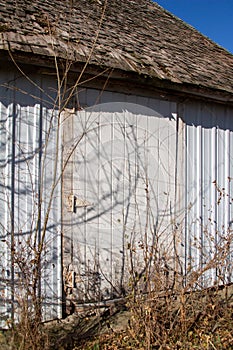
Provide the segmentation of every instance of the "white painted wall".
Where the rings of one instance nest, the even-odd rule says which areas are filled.
[[[11,313],[11,285],[18,286],[18,267],[13,272],[11,248],[14,241],[18,250],[27,244],[28,237],[35,232],[35,223],[38,216],[38,197],[40,187],[42,191],[41,228],[45,219],[51,193],[53,198],[46,235],[41,283],[41,293],[44,298],[44,319],[61,317],[62,271],[61,253],[63,253],[64,283],[66,291],[70,288],[80,302],[97,300],[118,296],[127,285],[131,266],[140,274],[142,270],[144,245],[151,246],[157,238],[160,244],[159,259],[168,258],[172,270],[178,268],[187,279],[192,271],[206,268],[208,260],[215,257],[216,248],[231,231],[232,217],[232,149],[233,145],[232,110],[223,106],[198,102],[179,104],[162,100],[82,88],[76,99],[77,111],[70,110],[63,113],[62,131],[57,129],[57,114],[55,106],[56,86],[53,79],[30,76],[34,84],[14,73],[4,74],[0,72],[0,211],[1,287],[1,319],[7,319]],[[204,286],[214,282],[225,283],[232,280],[231,269],[232,253],[230,246],[226,265],[221,269],[207,267],[204,277],[197,284]],[[69,157],[62,183],[63,196],[62,201],[59,173]],[[174,263],[174,243],[177,249],[182,268]],[[61,210],[63,215],[62,229],[64,238],[61,247]],[[71,201],[76,198],[76,209],[72,211]],[[56,191],[51,192],[55,173]],[[131,261],[128,247],[134,248]],[[15,299],[20,289],[15,288]],[[46,138],[49,134],[49,142],[46,147]],[[64,147],[61,151],[60,141]]]
[[[159,238],[160,246],[160,258],[170,255],[170,264],[174,265],[173,245],[174,241],[174,219],[176,215],[184,216],[184,210],[177,215],[177,210],[181,208],[184,200],[183,178],[177,178],[178,171],[177,160],[178,155],[177,136],[176,104],[155,100],[140,100],[143,102],[156,106],[156,110],[136,103],[141,99],[130,95],[130,103],[122,100],[127,100],[127,96],[104,93],[101,97],[101,101],[105,101],[111,98],[118,97],[118,102],[103,103],[71,114],[67,113],[64,118],[65,149],[70,149],[76,144],[71,161],[72,167],[64,178],[66,189],[65,197],[67,205],[64,211],[64,234],[66,238],[67,252],[64,257],[66,263],[70,262],[70,271],[76,271],[76,295],[79,301],[95,300],[112,297],[121,293],[123,289],[127,289],[131,268],[139,274],[144,270],[145,246],[148,245],[147,259],[155,242]],[[72,195],[76,197],[77,205],[75,212],[70,214],[69,199]],[[95,93],[90,89],[86,102]],[[132,258],[129,251],[133,251]]]

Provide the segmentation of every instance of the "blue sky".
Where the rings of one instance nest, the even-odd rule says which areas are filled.
[[[190,24],[203,34],[211,39],[221,46],[225,48],[233,54],[233,0],[156,0],[157,3],[172,13],[186,22]]]

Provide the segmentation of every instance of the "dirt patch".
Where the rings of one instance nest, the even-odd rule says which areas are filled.
[[[50,322],[44,325],[49,335],[51,349],[68,350],[79,349],[82,344],[103,335],[111,335],[114,333],[119,333],[125,330],[130,322],[131,314],[126,307],[121,306],[117,308],[116,307],[103,310],[94,310],[85,315],[86,314],[81,314],[75,313],[63,320]]]

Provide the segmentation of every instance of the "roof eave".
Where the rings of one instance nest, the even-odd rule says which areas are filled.
[[[70,65],[69,72],[70,79],[74,81],[77,79],[77,74],[82,73],[82,77],[79,82],[78,86],[83,86],[95,88],[100,87],[102,82],[103,86],[108,90],[120,92],[131,93],[153,97],[156,93],[162,98],[168,99],[170,98],[175,99],[179,98],[183,100],[192,98],[217,102],[226,104],[233,105],[233,93],[220,89],[205,87],[200,85],[185,83],[179,83],[164,79],[160,79],[155,77],[130,71],[126,71],[119,69],[103,66],[88,64],[84,62],[75,62]],[[49,75],[55,68],[55,61],[54,57],[33,54],[19,51],[10,52],[5,50],[1,50],[0,61],[17,66],[36,66],[38,70],[44,74],[48,73]],[[62,59],[56,61],[64,67],[66,62]]]

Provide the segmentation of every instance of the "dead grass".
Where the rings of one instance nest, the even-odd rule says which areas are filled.
[[[55,321],[36,327],[40,334],[23,335],[20,327],[0,333],[0,350],[13,350],[17,349],[26,350],[30,349],[41,350],[77,350],[86,349],[92,350],[143,349],[185,350],[200,349],[212,350],[233,349],[233,285],[220,289],[213,289],[183,294],[169,294],[161,296],[143,295],[134,300],[129,297],[125,305],[121,305],[106,309],[102,312],[95,310],[88,314],[82,315],[75,314],[61,321]]]
[[[233,349],[233,310],[232,287],[228,287],[223,289],[211,289],[200,292],[188,293],[185,295],[157,297],[148,300],[145,296],[133,303],[129,300],[128,305],[130,312],[127,316],[127,326],[120,331],[116,331],[109,320],[109,330],[96,336],[91,339],[80,340],[80,344],[72,348],[76,350],[87,349],[106,349],[110,350],[121,349],[159,349],[170,350],[181,349],[185,350],[198,349],[218,350],[223,349]]]

